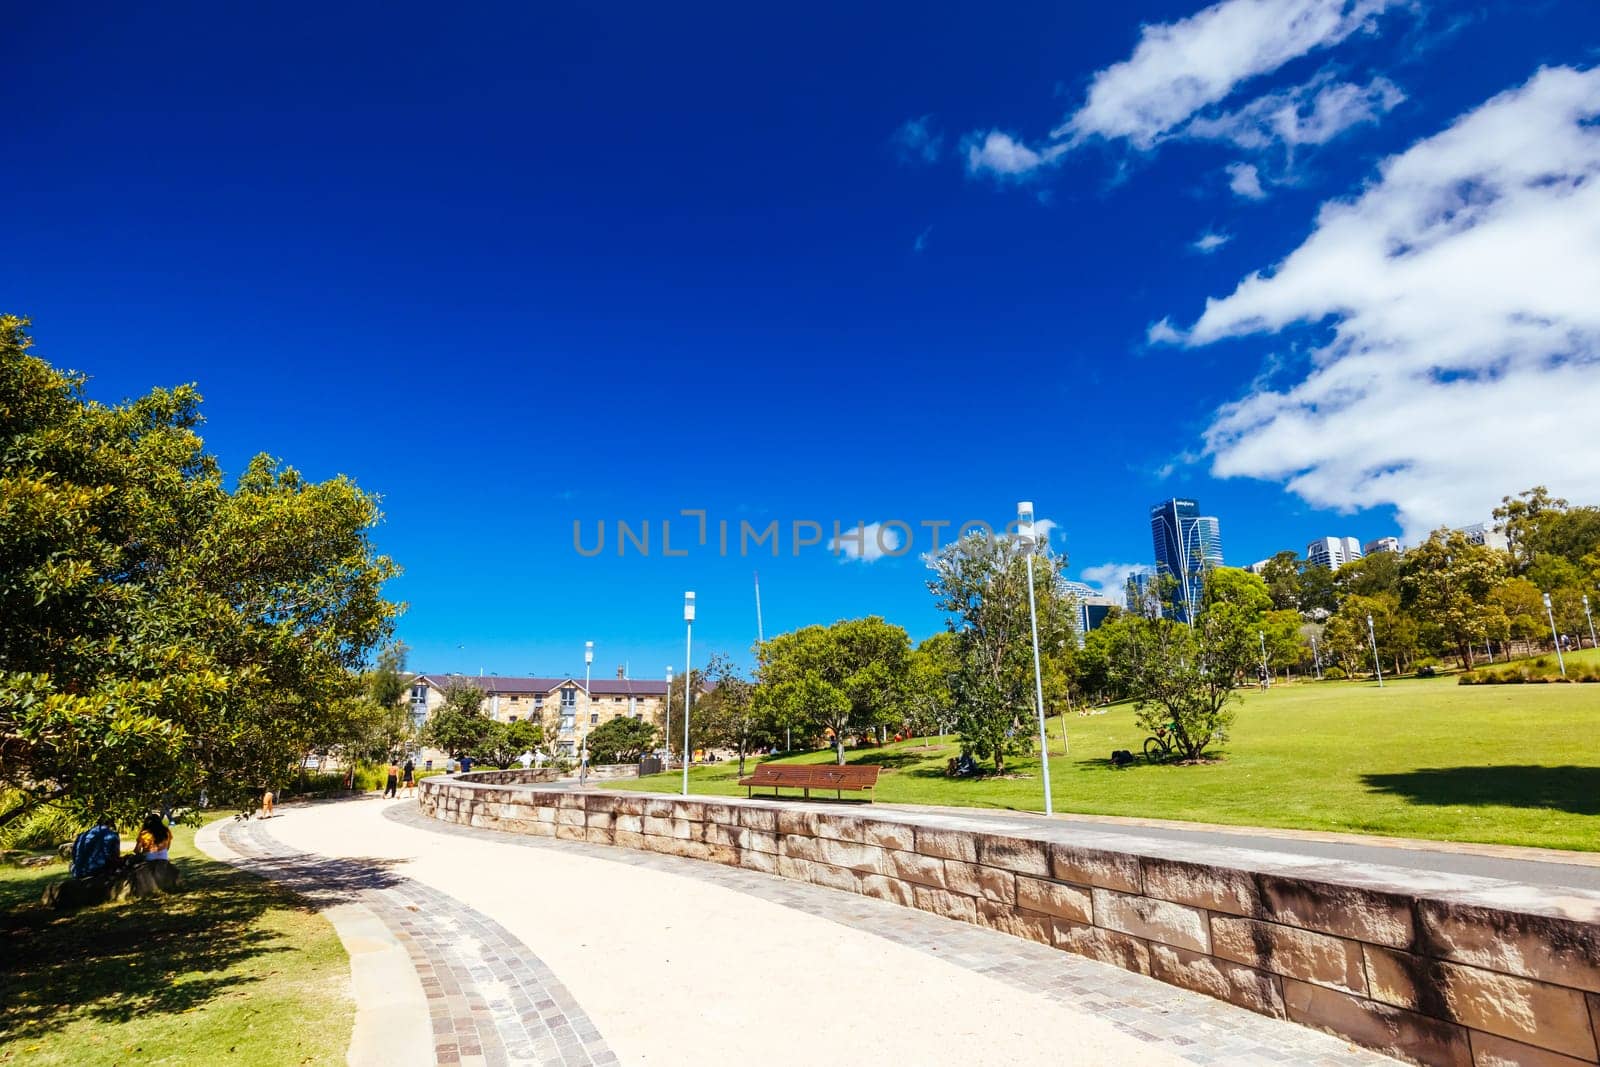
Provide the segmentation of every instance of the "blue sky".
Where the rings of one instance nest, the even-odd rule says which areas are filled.
[[[760,568],[767,633],[875,611],[924,636],[940,626],[916,556],[931,543],[925,520],[1006,522],[1018,498],[1033,498],[1076,574],[1104,580],[1150,558],[1147,507],[1167,495],[1193,496],[1220,518],[1228,562],[1242,564],[1327,534],[1373,537],[1481,520],[1500,496],[1542,482],[1579,500],[1600,500],[1592,443],[1600,347],[1600,7],[1588,1],[1454,4],[1368,0],[1223,0],[1222,4],[814,5],[802,17],[758,5],[476,5],[466,13],[408,4],[227,10],[203,4],[12,11],[4,101],[10,147],[0,186],[9,253],[0,267],[2,307],[34,317],[39,354],[92,375],[92,395],[107,400],[191,380],[206,396],[207,440],[231,472],[264,449],[321,478],[344,472],[385,499],[379,544],[406,569],[390,592],[411,605],[399,628],[419,667],[512,674],[580,672],[582,641],[596,641],[598,668],[651,676],[682,660],[681,591],[699,592],[696,650],[744,653],[755,634],[751,573]],[[818,546],[791,554],[792,522],[907,522],[906,556],[846,561]],[[781,557],[718,554],[717,521],[780,522]],[[675,547],[693,523],[680,509],[706,509],[711,543],[664,559],[659,524],[673,518]],[[652,556],[615,554],[616,520],[653,525]],[[591,542],[604,519],[608,551],[589,559],[573,550],[574,521]]]

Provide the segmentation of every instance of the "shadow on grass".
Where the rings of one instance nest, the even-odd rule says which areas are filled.
[[[1363,781],[1373,791],[1404,797],[1417,804],[1442,806],[1463,805],[1494,805],[1555,810],[1582,815],[1600,815],[1600,766],[1573,766],[1506,765],[1423,768],[1407,772],[1362,775]]]

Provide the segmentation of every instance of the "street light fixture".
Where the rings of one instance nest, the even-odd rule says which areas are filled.
[[[681,792],[683,796],[688,796],[688,776],[690,757],[690,724],[692,677],[692,624],[695,618],[695,592],[686,591],[684,603],[684,619],[686,627],[686,669],[684,677],[685,687],[683,740],[683,767]]]
[[[593,705],[592,695],[590,690],[594,642],[585,641],[585,715],[590,714],[588,709]],[[580,788],[586,784],[588,766],[587,737],[587,720],[580,724]]]
[[[1550,593],[1543,593],[1543,603],[1546,609],[1558,658],[1558,663],[1563,680],[1566,676],[1564,664],[1564,659],[1562,655],[1560,638],[1557,632],[1553,617],[1553,611]]]
[[[1017,540],[1021,548],[1026,571],[1035,680],[1036,708],[1040,740],[1041,762],[1044,796],[1044,812],[1048,816],[1053,814],[1050,779],[1048,742],[1046,734],[1042,692],[1042,678],[1032,561],[1032,557],[1038,546],[1034,517],[1034,508],[1031,500],[1018,503],[1018,523]]]
[[[1382,688],[1384,684],[1375,636],[1375,630],[1370,612],[1366,617],[1373,657],[1378,686]]]
[[[670,769],[671,710],[671,695],[670,690],[673,677],[673,668],[668,666],[665,673],[666,679],[666,690],[663,701],[665,708],[665,718],[663,732],[663,771]]]

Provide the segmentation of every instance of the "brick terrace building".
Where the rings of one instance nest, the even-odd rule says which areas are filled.
[[[421,673],[411,678],[405,698],[415,724],[420,726],[445,703],[445,694],[453,683],[470,684],[484,691],[483,712],[493,720],[510,722],[524,720],[556,725],[555,752],[569,756],[575,754],[580,734],[619,716],[660,723],[668,684],[664,680],[628,679],[619,669],[617,678],[594,678],[586,691],[582,679],[556,677],[538,678]]]

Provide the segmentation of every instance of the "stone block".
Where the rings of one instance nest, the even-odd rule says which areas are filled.
[[[644,837],[640,832],[625,830],[619,827],[613,830],[613,842],[615,846],[641,850],[647,849]]]
[[[1421,900],[1417,907],[1427,954],[1462,963],[1600,993],[1600,926],[1583,922],[1459,904],[1437,900]]]
[[[806,835],[785,834],[779,837],[780,854],[795,859],[810,862],[823,862],[820,842],[816,838]]]
[[[858,893],[907,907],[915,907],[912,887],[896,878],[875,874],[858,874]]]
[[[550,807],[541,807],[536,810],[536,817],[538,821],[545,824],[554,825],[557,817],[557,809]]]
[[[581,827],[585,825],[585,812],[580,808],[562,808],[557,810],[556,815],[557,826],[572,826]]]
[[[586,840],[584,827],[580,825],[572,825],[564,823],[558,823],[556,827],[556,837],[561,840],[578,841]]]
[[[1058,880],[1131,893],[1139,893],[1141,889],[1141,873],[1138,857],[1129,854],[1057,844],[1049,846],[1052,877]]]
[[[1474,1067],[1592,1067],[1591,1061],[1577,1059],[1496,1036],[1479,1032],[1471,1032],[1469,1037],[1474,1057]]]
[[[1291,1021],[1335,1034],[1370,1049],[1432,1067],[1471,1067],[1472,1057],[1466,1030],[1458,1025],[1324,987],[1285,978],[1281,980],[1287,1016]]]
[[[700,813],[693,817],[709,823],[715,823],[723,825],[737,825],[738,817],[737,810],[734,806],[723,803],[706,801],[699,804]]]
[[[782,876],[818,885],[850,892],[856,892],[858,887],[855,874],[847,870],[824,863],[799,860],[786,856],[780,856],[778,862],[778,873]]]
[[[1597,1056],[1595,1034],[1582,991],[1368,945],[1364,947],[1372,997],[1386,1003],[1571,1056],[1595,1060]]]
[[[1019,875],[1016,878],[1017,907],[1034,912],[1087,924],[1092,923],[1092,900],[1090,890],[1081,887]]]
[[[1396,948],[1407,948],[1413,943],[1415,934],[1410,898],[1401,894],[1296,878],[1262,875],[1260,881],[1262,896],[1262,917],[1275,922]]]
[[[952,860],[944,860],[945,884],[950,891],[1009,905],[1016,904],[1015,875],[1009,871]]]
[[[770,833],[777,833],[778,812],[770,807],[760,807],[744,805],[738,807],[738,819],[741,826],[754,830]]]
[[[695,835],[694,825],[689,820],[646,815],[643,819],[643,832],[648,835],[662,837],[670,837],[689,841]]]
[[[979,925],[1014,936],[1046,945],[1053,945],[1053,920],[1047,915],[1021,912],[1008,905],[980,899],[977,904],[977,921]]]
[[[917,827],[914,831],[915,850],[923,855],[971,863],[977,862],[976,842],[973,834],[962,831]]]
[[[888,853],[893,875],[902,880],[944,889],[944,860],[914,852],[893,851]]]
[[[645,805],[642,814],[648,817],[665,818],[670,818],[674,815],[675,802],[669,799],[652,797],[645,800]]]
[[[1045,842],[1000,835],[982,834],[976,836],[978,862],[982,865],[1040,878],[1050,877],[1050,863]]]
[[[709,845],[733,847],[737,845],[737,836],[740,832],[736,826],[731,827],[715,822],[698,823],[700,829],[699,838]]]
[[[864,843],[887,849],[915,852],[915,833],[911,826],[879,820],[862,820],[864,827]]]
[[[977,906],[974,898],[927,886],[912,884],[914,906],[918,909],[948,918],[973,923],[977,922]]]
[[[589,810],[586,813],[585,825],[587,829],[614,830],[615,816],[608,812]]]
[[[614,844],[614,831],[609,828],[586,826],[584,832],[587,843],[609,845]]]
[[[1261,913],[1260,895],[1253,875],[1248,872],[1203,864],[1145,857],[1141,861],[1143,894],[1212,911],[1252,917]]]
[[[1224,959],[1321,985],[1325,985],[1363,996],[1368,994],[1361,943],[1306,930],[1239,917],[1213,914],[1210,921],[1213,954]]]
[[[613,795],[605,794],[588,794],[585,805],[586,810],[592,813],[600,812],[616,814],[619,807],[619,798]]]
[[[1591,1023],[1597,1047],[1600,1047],[1600,994],[1587,993],[1586,998],[1591,1019]]]
[[[777,832],[784,834],[813,837],[817,836],[817,824],[819,817],[809,812],[783,808],[777,810]]]
[[[740,866],[746,869],[758,871],[769,874],[778,874],[778,868],[779,858],[777,854],[746,849],[741,849],[739,855]]]
[[[1206,913],[1191,907],[1157,899],[1096,888],[1092,890],[1094,924],[1098,926],[1209,955],[1211,946]]]
[[[1062,919],[1052,921],[1054,944],[1057,948],[1144,975],[1151,974],[1150,950],[1147,943],[1138,938],[1117,932]]]
[[[643,832],[643,819],[642,815],[618,813],[613,816],[613,827],[615,831],[639,834]]]
[[[667,854],[691,859],[706,860],[711,858],[712,847],[702,842],[684,838],[656,838],[649,838],[654,844],[654,850]]]
[[[728,866],[739,866],[739,849],[731,845],[710,843],[704,845],[708,853],[703,857],[711,862],[713,862]]]
[[[619,795],[614,798],[613,807],[613,814],[624,815],[638,817],[642,816],[646,813],[647,799],[639,796]]]
[[[585,795],[577,792],[563,792],[556,795],[556,802],[554,806],[560,809],[575,809],[582,810],[585,806]]]
[[[1277,976],[1239,963],[1158,943],[1150,943],[1151,976],[1166,983],[1188,989],[1276,1018],[1284,1018],[1285,1009]]]
[[[555,836],[556,828],[554,822],[537,821],[529,824],[526,832],[531,836],[551,837]]]
[[[735,834],[734,844],[742,850],[762,852],[775,855],[780,852],[780,840],[776,834],[741,827]]]
[[[893,870],[883,850],[874,846],[844,840],[823,838],[819,841],[821,857],[824,861],[833,865],[867,873],[886,874]]]

